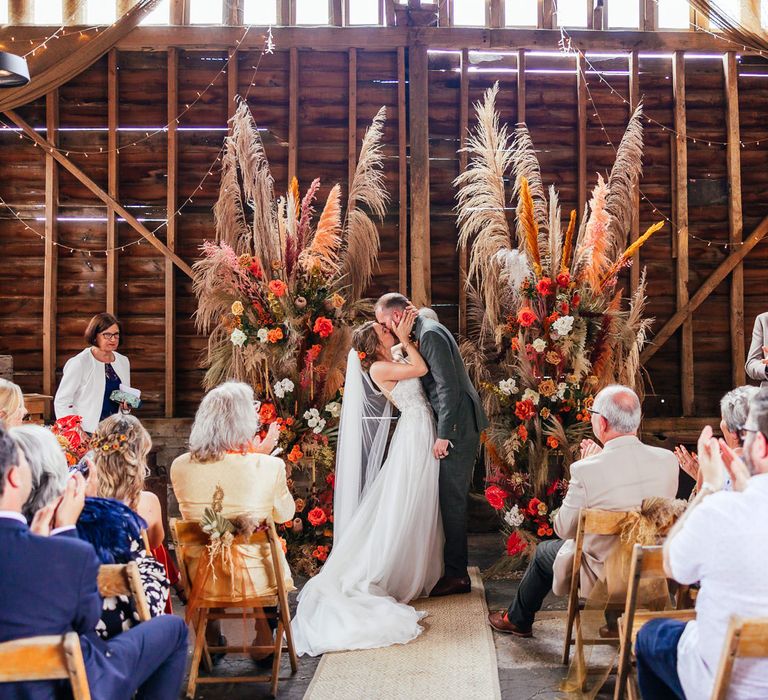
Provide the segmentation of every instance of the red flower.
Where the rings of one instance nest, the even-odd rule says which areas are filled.
[[[496,485],[492,485],[485,489],[485,496],[489,504],[496,510],[500,510],[504,507],[505,499],[510,495],[505,490]]]
[[[568,273],[564,272],[557,275],[556,280],[558,285],[562,288],[567,288],[570,283],[570,277]]]
[[[320,545],[314,549],[312,553],[312,556],[322,562],[326,561],[329,555],[329,547],[325,545]]]
[[[310,523],[311,524],[316,527],[323,525],[327,522],[327,517],[325,511],[318,507],[316,507],[310,511],[307,516]]]
[[[334,329],[333,323],[329,319],[321,316],[316,319],[313,329],[313,332],[319,334],[321,338],[325,338],[329,337],[332,333]]]
[[[520,425],[517,430],[518,435],[519,439],[523,442],[528,442],[528,433],[527,429],[525,425]]]
[[[533,417],[536,412],[535,406],[531,400],[516,401],[515,414],[519,420],[527,420]]]
[[[560,304],[559,309],[560,313],[563,315],[568,315],[569,313],[569,306],[568,302],[565,301]]]
[[[281,280],[277,279],[272,279],[274,280],[270,281],[268,286],[269,290],[274,296],[279,298],[283,296],[287,290],[287,284]]]
[[[546,495],[551,495],[555,493],[558,489],[560,487],[561,481],[560,479],[556,479],[548,488],[546,493],[548,494]]]
[[[295,464],[299,462],[303,458],[303,454],[298,444],[295,444],[292,449],[287,458],[290,462]]]
[[[524,327],[530,327],[537,319],[536,314],[529,308],[522,308],[518,313],[517,319],[519,324]]]
[[[331,488],[335,488],[335,472],[330,472],[326,477],[326,482]]]
[[[553,534],[552,528],[542,523],[538,529],[537,533],[539,537],[549,536]]]
[[[575,293],[572,298],[571,301],[572,305],[574,309],[579,307],[581,299],[579,294]]]
[[[543,502],[539,499],[534,497],[530,500],[526,510],[527,510],[528,514],[534,517],[539,516],[539,506]]]
[[[527,549],[528,545],[522,537],[516,532],[512,532],[508,538],[506,547],[508,556],[515,556],[523,552]]]
[[[556,285],[551,279],[547,277],[543,277],[538,281],[536,288],[539,294],[543,296],[547,296],[552,295],[555,291]]]
[[[551,448],[551,449],[555,449],[559,446],[559,442],[556,437],[552,436],[549,436],[546,442],[547,446]]]
[[[277,416],[277,412],[274,404],[270,403],[265,403],[260,406],[259,414],[260,420],[262,424],[268,424],[272,422]]]
[[[322,346],[318,344],[315,344],[308,350],[306,356],[306,360],[308,364],[314,363],[317,359],[322,350]]]
[[[253,259],[248,269],[250,273],[258,279],[262,279],[263,275],[259,262],[255,259]]]

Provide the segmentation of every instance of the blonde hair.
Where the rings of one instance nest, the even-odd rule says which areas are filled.
[[[148,471],[146,459],[152,445],[151,437],[137,418],[128,414],[116,414],[105,419],[98,425],[91,442],[96,470],[97,496],[120,500],[134,510],[136,510]]]
[[[23,404],[23,395],[20,387],[16,384],[5,379],[0,378],[0,419],[4,420],[16,413]]]

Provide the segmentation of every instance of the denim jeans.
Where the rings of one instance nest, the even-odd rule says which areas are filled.
[[[642,627],[637,635],[635,648],[637,663],[638,682],[643,700],[686,700],[677,672],[677,646],[687,623],[677,620],[660,618],[651,620]]]
[[[563,540],[556,539],[541,542],[537,547],[535,553],[528,566],[519,586],[514,600],[508,611],[508,619],[520,628],[526,630],[530,629],[534,621],[535,614],[540,610],[544,600],[553,587],[553,566],[557,553],[564,544]]]

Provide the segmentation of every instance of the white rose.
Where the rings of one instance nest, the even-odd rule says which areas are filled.
[[[532,345],[536,352],[539,353],[543,352],[546,348],[546,342],[542,338],[538,338],[533,341]]]
[[[294,391],[295,386],[293,382],[289,378],[284,378],[281,383],[282,383],[283,389],[286,393],[290,393]]]
[[[507,396],[517,393],[518,389],[516,382],[514,378],[503,380],[498,383],[499,388],[501,392]]]
[[[268,331],[266,328],[262,328],[257,331],[257,336],[258,340],[262,343],[266,343],[268,339]]]
[[[555,397],[561,400],[565,398],[565,392],[567,388],[567,384],[565,382],[562,382],[558,383],[558,390]]]
[[[560,336],[564,336],[571,332],[574,322],[574,316],[562,316],[555,321],[552,325],[552,329]]]
[[[243,331],[239,329],[234,329],[231,334],[230,339],[233,345],[241,348],[247,339],[247,335]]]
[[[534,405],[538,405],[540,397],[537,392],[531,389],[526,389],[522,397],[522,401],[530,400]]]
[[[325,411],[330,414],[334,418],[339,418],[341,411],[341,404],[337,402],[331,402],[325,406]]]
[[[516,504],[509,510],[508,510],[504,517],[504,521],[511,527],[518,527],[523,524],[525,517]]]
[[[317,420],[316,424],[313,428],[313,433],[317,434],[321,433],[324,428],[327,422],[323,419],[321,418]]]
[[[285,394],[283,387],[281,382],[276,382],[273,388],[274,395],[278,398],[284,398]]]

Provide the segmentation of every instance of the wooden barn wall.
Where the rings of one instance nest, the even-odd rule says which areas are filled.
[[[550,51],[527,51],[521,64],[518,50],[484,53],[433,48],[428,55],[430,253],[432,305],[454,331],[460,326],[460,257],[457,251],[453,181],[459,171],[462,118],[474,122],[473,104],[496,80],[501,84],[497,107],[511,130],[523,114],[539,152],[544,183],[558,188],[564,221],[572,208],[584,209],[578,193],[593,188],[598,173],[607,176],[629,115],[630,72],[627,53],[588,54],[580,110],[577,57]],[[388,107],[384,141],[386,179],[392,202],[382,226],[380,268],[369,293],[400,289],[408,259],[406,233],[409,179],[402,179],[401,157],[408,158],[408,123],[400,123],[398,94],[408,95],[398,80],[407,73],[407,51],[340,48],[326,51],[294,50],[296,73],[291,77],[291,51],[240,50],[230,64],[237,93],[248,101],[261,132],[279,192],[285,189],[294,166],[302,192],[319,176],[322,199],[337,181],[344,185],[366,127],[380,106]],[[229,57],[227,51],[121,51],[117,52],[118,200],[164,242],[168,175],[168,113],[181,113],[177,125],[177,206],[175,251],[192,265],[204,240],[214,235],[212,208],[218,192],[218,155],[232,110],[233,85],[221,71]],[[134,244],[117,255],[116,310],[125,327],[124,351],[131,357],[134,385],[142,389],[145,401],[142,416],[192,416],[201,394],[200,359],[207,341],[195,332],[192,281],[178,268],[172,275],[175,401],[166,403],[167,271],[165,257],[122,220],[117,226],[117,245]],[[726,141],[727,99],[721,57],[689,54],[685,61],[685,110],[688,140],[689,291],[691,296],[729,254],[728,175],[725,146],[707,144],[707,140]],[[67,359],[83,347],[82,332],[89,316],[107,307],[107,208],[81,183],[59,167],[58,249],[56,296],[56,378]],[[28,393],[43,391],[43,348],[44,241],[4,209],[0,215],[0,354],[13,354],[17,380]],[[109,60],[107,56],[58,91],[59,146],[101,187],[108,188]],[[714,415],[718,398],[732,385],[730,276],[725,278],[693,315],[694,415]],[[38,233],[45,233],[45,155],[14,130],[0,129],[4,166],[0,195]],[[639,232],[661,217],[675,219],[674,134],[647,122]],[[669,223],[643,247],[639,263],[648,271],[648,313],[657,331],[677,311],[676,284],[677,230]],[[676,332],[648,362],[648,413],[659,416],[683,415],[680,331]],[[674,122],[675,92],[672,54],[639,54],[638,91],[648,116],[667,126]],[[768,137],[768,67],[739,64],[738,97],[741,139],[746,142]],[[765,143],[740,148],[744,239],[767,214]],[[747,347],[754,316],[768,308],[768,245],[764,240],[744,259],[744,334]],[[46,126],[46,103],[44,98],[17,111],[38,130]],[[169,90],[168,75],[177,64],[178,82]],[[297,100],[290,100],[291,79],[297,86]],[[629,272],[622,283],[630,290]]]

